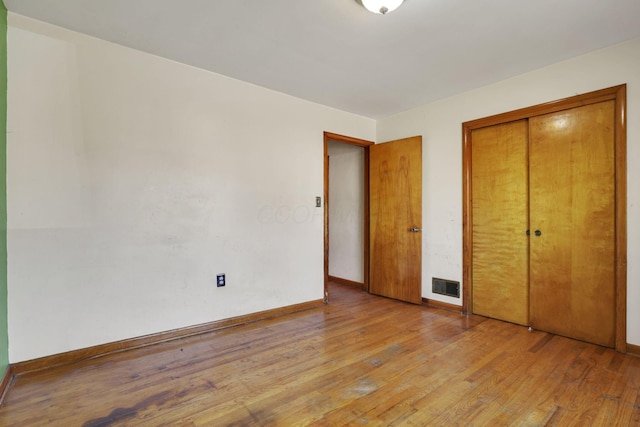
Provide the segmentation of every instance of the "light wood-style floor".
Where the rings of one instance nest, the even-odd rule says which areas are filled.
[[[332,284],[328,306],[141,349],[18,377],[6,397],[0,413],[1,426],[63,425],[70,426],[204,425],[209,426],[340,426],[344,425],[483,426],[591,426],[640,425],[640,359],[600,347],[494,320],[408,304],[374,296],[355,289]]]

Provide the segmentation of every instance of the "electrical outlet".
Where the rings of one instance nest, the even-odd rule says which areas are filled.
[[[217,277],[217,287],[224,287],[226,284],[225,274],[218,274]]]
[[[316,199],[316,207],[321,207],[322,205],[322,200],[320,196],[317,196]]]

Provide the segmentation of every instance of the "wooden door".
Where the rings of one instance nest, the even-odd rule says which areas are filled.
[[[533,328],[547,331],[611,347],[615,345],[616,308],[615,265],[615,212],[614,101],[607,101],[530,118],[530,222],[532,233],[530,239],[530,323]]]
[[[422,176],[422,138],[419,136],[375,145],[370,147],[370,272],[370,292],[375,294],[418,304],[422,302],[421,293],[421,270]]]
[[[528,256],[528,238],[526,232],[528,228],[528,130],[527,119],[473,130],[472,135],[472,218],[472,311],[477,314],[524,325],[528,325],[529,317]]]

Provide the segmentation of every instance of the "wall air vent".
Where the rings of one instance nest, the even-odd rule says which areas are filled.
[[[435,293],[449,296],[459,298],[460,296],[460,284],[459,282],[443,279],[436,278],[432,278],[432,292]]]

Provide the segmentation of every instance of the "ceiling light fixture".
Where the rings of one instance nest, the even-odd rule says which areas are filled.
[[[361,4],[368,10],[374,13],[380,14],[384,15],[397,9],[405,0],[356,0]]]

